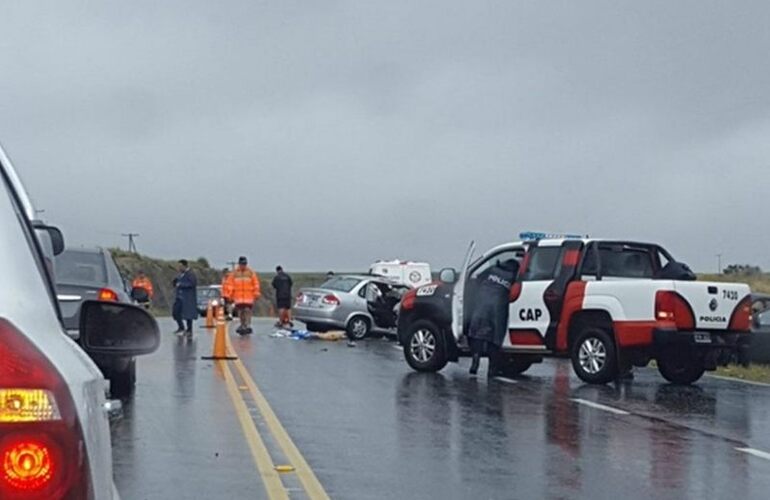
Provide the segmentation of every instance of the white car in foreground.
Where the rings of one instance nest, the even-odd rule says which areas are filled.
[[[52,257],[64,248],[60,231],[32,221],[35,212],[17,176],[4,152],[0,148],[0,274],[3,278],[0,288],[0,498],[12,500],[31,499],[119,499],[113,483],[111,451],[104,378],[84,350],[103,353],[126,350],[139,354],[154,351],[159,340],[157,326],[150,316],[134,306],[93,302],[84,306],[80,327],[86,331],[80,346],[67,336],[62,326],[51,275]]]

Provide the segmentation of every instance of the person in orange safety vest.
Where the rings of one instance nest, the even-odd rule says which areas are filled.
[[[236,332],[242,335],[252,333],[251,322],[255,302],[260,298],[261,294],[259,278],[256,272],[249,268],[247,258],[241,255],[238,260],[238,265],[236,269],[227,276],[223,284],[223,294],[227,300],[233,301],[235,309],[240,320],[240,325]]]
[[[139,270],[135,278],[132,283],[131,297],[145,307],[149,307],[152,298],[154,294],[154,291],[152,283],[142,270]]]

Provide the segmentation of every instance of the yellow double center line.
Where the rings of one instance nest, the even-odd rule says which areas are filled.
[[[307,495],[312,500],[328,500],[329,498],[323,487],[279,420],[242,362],[238,359],[234,361],[217,361],[223,372],[227,389],[232,401],[266,491],[270,499],[283,500],[288,499],[287,491],[263,441],[228,364],[234,365],[240,377],[244,382],[255,404],[274,439],[279,445],[287,459],[291,464]],[[234,352],[228,336],[227,348],[230,353]]]

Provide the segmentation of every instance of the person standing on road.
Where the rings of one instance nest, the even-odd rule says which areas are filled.
[[[287,327],[292,328],[293,324],[291,317],[291,310],[292,290],[293,282],[290,276],[284,272],[282,266],[276,266],[276,275],[272,281],[272,287],[274,288],[276,297],[276,308],[278,309],[279,319],[275,326],[279,328]]]
[[[229,289],[229,285],[228,278],[231,273],[230,269],[226,267],[222,269],[221,291],[225,316],[227,320],[232,319],[230,310],[231,308],[232,300],[231,296],[233,291]]]
[[[196,296],[197,282],[197,278],[193,271],[189,268],[188,260],[182,259],[179,262],[178,274],[175,278],[173,282],[176,291],[172,314],[174,318],[177,322],[178,328],[175,333],[180,334],[184,332],[188,338],[192,336],[193,321],[197,316],[197,300]]]
[[[153,286],[151,281],[145,274],[143,270],[139,270],[135,278],[132,283],[131,297],[146,308],[149,308],[154,292]]]
[[[226,289],[230,299],[234,302],[236,312],[240,321],[240,325],[236,332],[241,335],[252,333],[251,322],[254,304],[259,299],[261,295],[259,278],[256,272],[249,268],[247,259],[244,255],[238,258],[238,267],[228,275],[222,290]]]
[[[520,265],[517,260],[511,259],[497,264],[482,274],[483,277],[478,289],[477,302],[472,314],[468,336],[471,350],[473,357],[470,372],[473,376],[477,373],[481,356],[486,355],[490,358],[489,375],[494,376],[498,368],[496,360],[508,329],[510,291],[516,279]]]

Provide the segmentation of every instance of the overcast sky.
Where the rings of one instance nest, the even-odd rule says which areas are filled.
[[[470,238],[482,248],[514,239],[520,230],[562,231],[657,241],[701,272],[716,270],[716,253],[724,254],[723,263],[747,262],[770,269],[770,230],[766,213],[770,171],[770,6],[767,2],[653,1],[327,1],[25,1],[3,2],[0,36],[0,139],[47,219],[65,229],[69,244],[126,246],[120,232],[137,232],[140,252],[168,258],[205,256],[218,266],[244,253],[260,271],[281,263],[290,270],[359,270],[378,258],[422,259],[436,266],[459,265]]]

